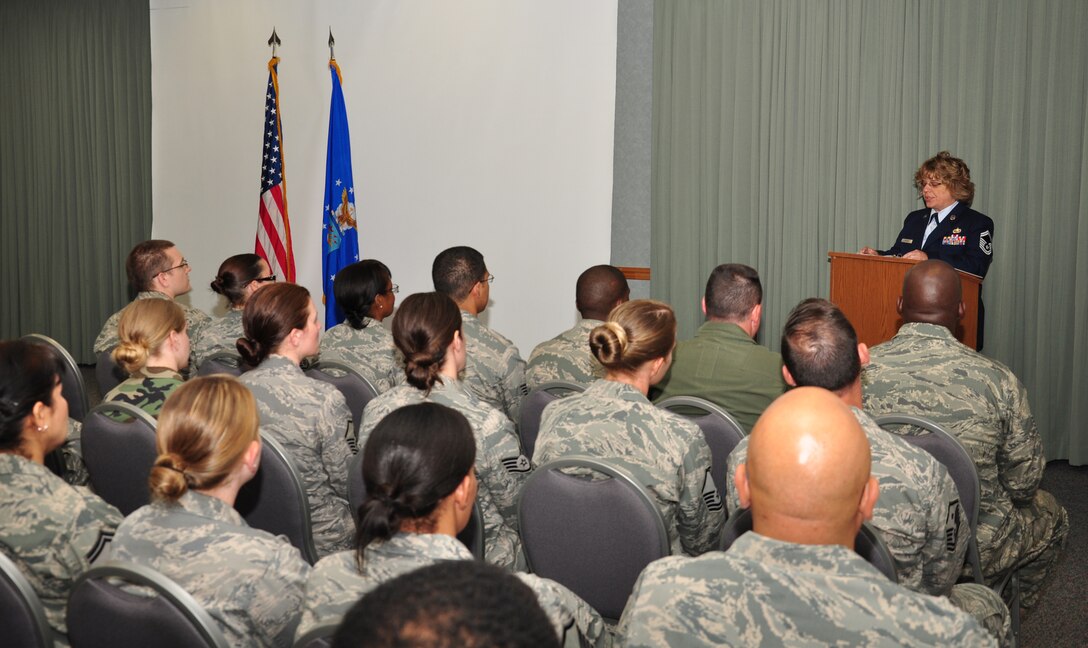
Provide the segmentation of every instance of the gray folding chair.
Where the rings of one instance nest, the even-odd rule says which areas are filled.
[[[82,454],[89,473],[91,487],[102,499],[116,507],[126,516],[138,508],[149,503],[148,477],[157,455],[156,440],[156,420],[143,410],[127,403],[117,402],[105,402],[93,408],[84,420],[82,431]]]
[[[378,393],[373,384],[354,368],[344,363],[333,361],[321,361],[315,366],[307,370],[305,374],[312,378],[333,384],[343,394],[351,411],[354,431],[354,438],[348,438],[353,453],[358,453],[357,441],[365,407]]]
[[[80,368],[69,352],[57,341],[47,336],[40,334],[30,334],[23,336],[24,340],[33,341],[44,344],[52,348],[65,365],[65,373],[61,376],[62,394],[68,404],[70,418],[82,422],[90,408],[85,382]]]
[[[239,353],[228,351],[218,351],[203,359],[200,364],[197,374],[199,376],[204,376],[216,374],[225,374],[237,377],[252,367],[245,364]]]
[[[971,571],[974,583],[986,584],[981,569],[981,560],[976,535],[980,498],[980,482],[974,460],[959,440],[934,422],[919,416],[900,414],[889,414],[876,418],[877,424],[893,433],[907,442],[929,453],[945,466],[956,485],[962,506],[968,517],[970,529],[967,554],[965,560]],[[1014,641],[1018,641],[1020,621],[1019,607],[1019,583],[1015,569],[993,589],[1000,595],[1007,589],[1011,591],[1008,597]],[[926,434],[907,434],[898,430],[899,426],[907,426],[924,430]]]
[[[894,561],[888,548],[877,532],[864,522],[856,535],[854,549],[856,553],[876,568],[893,583],[899,583]],[[740,536],[752,530],[753,523],[750,509],[740,509],[728,518],[723,530],[721,547],[721,551],[727,551]]]
[[[359,525],[359,510],[366,498],[366,489],[362,469],[363,453],[360,452],[349,461],[348,486],[348,493],[349,505],[355,524]],[[465,528],[456,536],[472,553],[476,558],[482,560],[484,556],[484,546],[482,518],[478,503],[474,503],[472,514]]]
[[[689,418],[699,426],[710,449],[712,458],[711,473],[720,496],[726,498],[726,480],[731,477],[726,474],[728,469],[728,458],[730,454],[745,436],[743,429],[737,421],[721,407],[704,399],[690,396],[674,396],[659,402],[658,407]]]
[[[565,381],[554,381],[541,384],[533,390],[523,399],[519,415],[518,430],[523,453],[527,458],[532,459],[540,426],[543,410],[549,403],[571,394],[584,391],[585,386]]]
[[[221,630],[210,614],[197,603],[190,594],[164,575],[146,566],[116,562],[108,562],[93,567],[77,579],[69,595],[67,614],[68,635],[72,645],[81,648],[114,648],[118,646],[155,646],[159,648],[187,648],[198,646],[213,648],[227,648],[228,644]],[[150,588],[152,595],[124,589],[134,585]]]
[[[34,648],[50,648],[55,645],[53,631],[48,623],[43,606],[33,587],[15,563],[4,553],[0,552],[0,625],[6,645]]]
[[[661,513],[648,490],[625,470],[591,457],[573,456],[538,467],[525,483],[518,504],[519,527],[528,564],[532,572],[563,584],[592,606],[606,619],[618,620],[638,576],[649,563],[670,553],[669,541]],[[588,474],[566,474],[571,469],[590,471],[606,478],[596,480]]]
[[[241,488],[235,503],[235,508],[251,527],[286,536],[295,547],[299,549],[304,559],[312,565],[319,559],[313,540],[309,502],[299,473],[292,459],[275,439],[262,435],[261,463],[256,475]]]
[[[103,397],[119,384],[129,377],[127,373],[112,359],[112,349],[98,353],[95,374],[101,396]]]

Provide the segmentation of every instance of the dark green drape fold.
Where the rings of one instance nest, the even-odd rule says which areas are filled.
[[[144,0],[6,0],[0,4],[0,58],[4,63],[4,80],[0,100],[0,296],[0,340],[35,332],[47,334],[64,344],[81,363],[93,361],[92,344],[104,319],[128,300],[123,260],[133,245],[151,235],[151,81],[149,4]]]
[[[967,161],[978,189],[973,207],[995,219],[995,260],[986,279],[986,354],[1009,364],[1028,387],[1048,457],[1088,464],[1088,436],[1080,424],[1088,415],[1088,179],[1088,4],[1080,0],[963,0],[959,2],[840,0],[658,0],[655,6],[652,231],[653,295],[675,305],[684,338],[692,335],[700,320],[699,301],[709,269],[722,262],[744,262],[758,268],[765,286],[763,341],[776,349],[785,314],[802,298],[829,294],[827,251],[890,246],[907,212],[921,205],[911,186],[912,173],[923,160],[944,148]]]

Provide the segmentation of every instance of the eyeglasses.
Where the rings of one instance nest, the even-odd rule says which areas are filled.
[[[391,284],[391,287],[386,291],[386,295],[390,293],[395,294],[399,293],[399,285],[395,284]]]
[[[253,279],[252,282],[261,283],[269,282],[273,282],[277,280],[277,275],[273,274],[263,277],[258,277]]]
[[[492,283],[493,283],[496,277],[492,274],[488,273],[487,277],[481,280],[481,282]]]
[[[186,267],[190,266],[189,262],[183,258],[180,264],[177,265],[164,270],[159,273],[161,274],[168,273],[180,268]]]

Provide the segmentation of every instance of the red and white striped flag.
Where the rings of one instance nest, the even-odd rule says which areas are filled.
[[[281,117],[278,93],[277,66],[280,58],[272,57],[268,64],[269,78],[266,94],[265,122],[262,157],[261,188],[258,225],[254,252],[265,259],[272,273],[282,281],[295,282],[295,267],[287,205],[282,140]]]

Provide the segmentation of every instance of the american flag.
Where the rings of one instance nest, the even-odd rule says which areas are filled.
[[[295,266],[288,215],[284,172],[280,108],[279,104],[277,70],[279,58],[274,56],[268,63],[269,75],[266,97],[261,175],[261,189],[259,211],[259,221],[256,234],[255,253],[265,259],[273,273],[283,281],[295,282]]]

